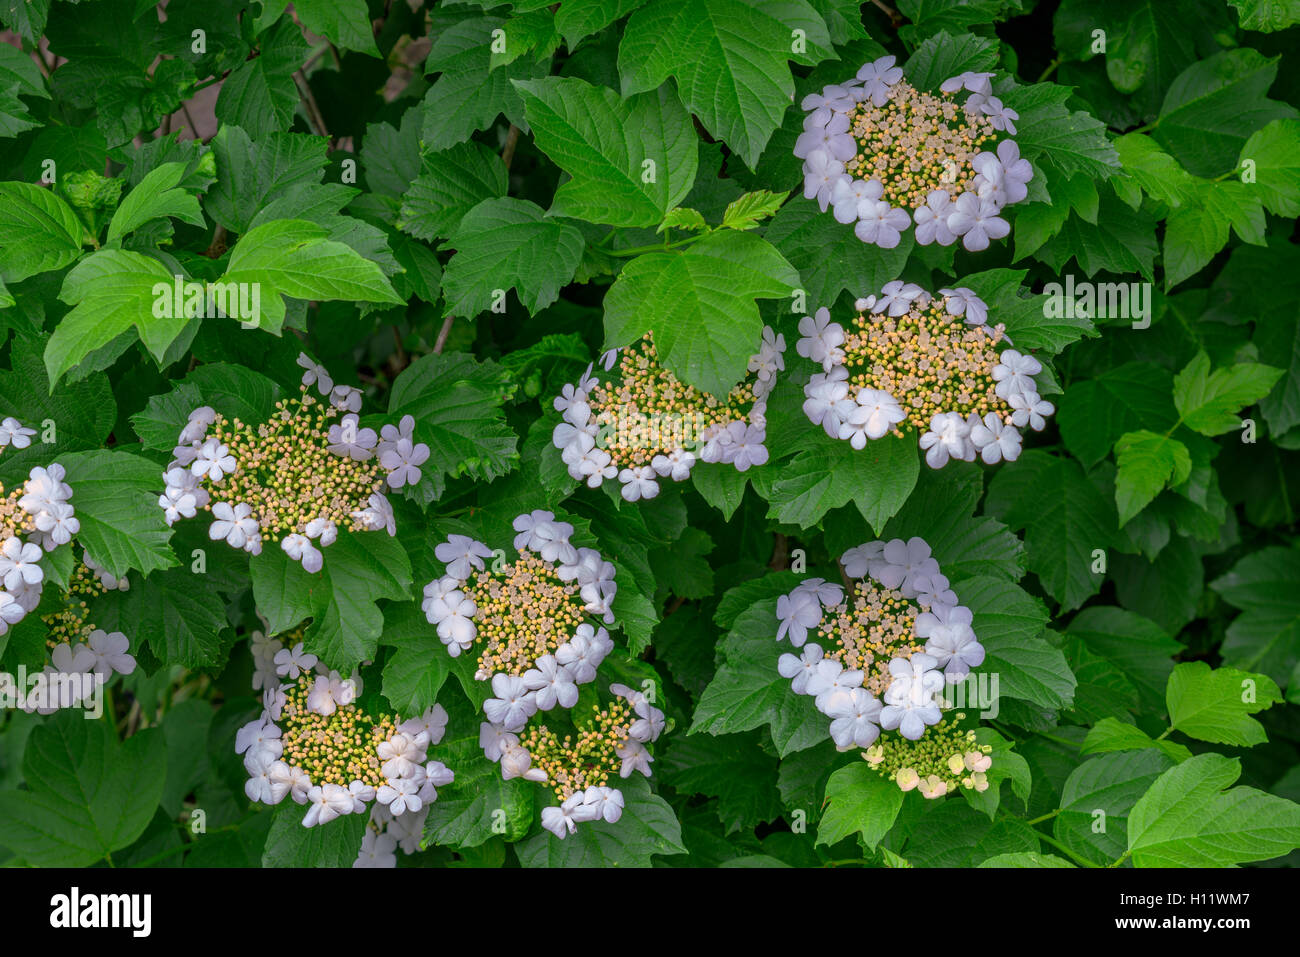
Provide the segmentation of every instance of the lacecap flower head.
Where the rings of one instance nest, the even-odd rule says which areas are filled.
[[[437,788],[452,782],[454,775],[442,762],[430,759],[429,748],[442,740],[448,718],[445,709],[435,704],[420,716],[403,721],[395,714],[373,712],[358,705],[363,689],[360,676],[343,677],[303,650],[300,628],[277,638],[268,638],[261,632],[254,634],[255,690],[263,691],[262,715],[237,731],[236,748],[250,777],[244,787],[249,800],[274,805],[288,797],[307,808],[302,822],[306,828],[324,824],[352,812],[370,814],[369,850],[364,844],[356,866],[384,866],[383,854],[375,861],[376,839],[395,821],[402,820],[392,846],[402,842],[408,854],[417,847],[429,804],[437,799]],[[389,842],[379,842],[381,852]]]
[[[804,161],[805,196],[854,231],[861,241],[888,249],[898,245],[902,233],[914,226],[917,243],[950,245],[960,239],[967,250],[981,251],[1009,234],[1010,226],[1000,214],[1005,206],[1024,200],[1033,171],[1013,140],[1019,115],[992,94],[992,73],[967,72],[943,81],[937,94],[915,89],[890,55],[864,65],[851,82],[832,85],[802,100],[807,116],[793,153]]]
[[[1020,457],[1023,427],[1041,430],[1055,407],[1040,397],[1034,377],[1043,369],[1038,360],[1011,347],[1003,325],[988,325],[988,306],[969,288],[941,289],[937,299],[914,284],[892,281],[879,294],[855,301],[856,316],[845,325],[832,321],[830,310],[823,307],[800,321],[797,352],[822,366],[805,387],[804,412],[833,438],[847,440],[857,449],[890,433],[901,436],[905,430],[916,432],[928,465],[939,469],[951,459],[971,461],[978,455],[988,465]]]
[[[597,488],[603,481],[618,479],[623,498],[632,502],[657,496],[660,479],[686,480],[697,462],[730,464],[740,471],[767,462],[765,411],[768,397],[784,364],[785,338],[766,326],[757,352],[749,358],[747,378],[725,396],[715,396],[685,384],[659,362],[651,333],[629,347],[609,351],[600,359],[601,370],[616,374],[602,380],[592,364],[577,384],[567,385],[553,403],[565,420],[553,430],[553,443],[559,450],[571,476]]]
[[[0,638],[40,604],[45,577],[42,561],[46,554],[70,543],[81,527],[71,500],[74,492],[65,481],[66,473],[61,465],[52,463],[44,467],[33,467],[22,487],[8,490],[0,483]],[[20,450],[30,447],[36,430],[23,426],[15,417],[0,418],[0,455],[11,447]]]
[[[556,519],[553,512],[538,510],[514,518],[514,560],[465,535],[453,535],[435,548],[435,556],[446,564],[446,574],[425,586],[422,607],[452,657],[474,649],[478,655],[475,678],[491,682],[496,696],[483,706],[489,720],[516,732],[534,711],[573,707],[580,685],[591,681],[613,644],[603,624],[614,622],[611,606],[617,592],[614,566],[594,549],[572,545],[573,525]]]
[[[256,555],[266,542],[274,543],[312,574],[323,567],[322,549],[335,541],[340,530],[395,532],[394,512],[384,492],[419,483],[429,448],[413,440],[414,420],[409,414],[396,425],[384,425],[380,432],[360,425],[361,394],[356,388],[335,385],[326,370],[302,355],[298,362],[306,369],[298,398],[279,401],[275,414],[259,426],[228,419],[207,406],[194,410],[179,436],[173,459],[164,474],[165,490],[158,500],[169,525],[203,511],[211,512],[210,537]]]
[[[74,563],[67,588],[58,590],[58,602],[46,601],[41,620],[46,629],[47,660],[42,676],[33,689],[27,689],[22,706],[25,711],[48,715],[61,708],[78,706],[94,693],[96,685],[105,683],[116,674],[130,675],[138,664],[130,651],[130,642],[125,632],[104,630],[96,625],[92,606],[97,599],[111,591],[129,590],[129,583],[125,577],[119,579],[100,567],[83,551],[82,560]],[[0,591],[0,622],[4,621],[6,609],[12,608]],[[0,681],[13,681],[5,674]]]
[[[664,728],[665,716],[645,694],[620,684],[612,684],[609,689],[616,699],[603,706],[593,703],[588,714],[571,719],[572,730],[562,733],[528,717],[511,732],[503,722],[487,721],[480,725],[480,744],[488,758],[500,764],[503,780],[519,777],[545,785],[554,793],[556,804],[542,809],[541,825],[562,840],[574,832],[579,824],[601,820],[615,824],[624,811],[624,795],[612,783],[638,772],[649,778],[652,755],[646,746],[656,740]]]
[[[857,580],[848,594],[842,585],[814,577],[777,599],[778,641],[788,639],[797,651],[779,656],[778,672],[791,681],[793,692],[812,696],[818,711],[830,718],[830,734],[839,750],[868,749],[866,760],[905,790],[922,785],[926,797],[938,797],[957,786],[985,789],[987,782],[983,775],[991,761],[969,732],[959,731],[944,716],[944,686],[961,681],[984,662],[985,650],[973,632],[971,610],[961,605],[925,541],[916,536],[909,540],[873,541],[848,550],[841,558],[846,576]]]

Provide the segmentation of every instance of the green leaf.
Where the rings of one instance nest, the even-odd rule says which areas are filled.
[[[501,407],[513,390],[509,372],[490,360],[480,363],[467,353],[432,353],[417,360],[398,376],[390,393],[388,419],[396,421],[408,413],[416,419],[415,438],[429,446],[431,456],[421,468],[422,478],[412,493],[425,505],[441,496],[447,479],[467,475],[479,481],[490,481],[510,471],[518,460],[517,435],[507,424]]]
[[[561,3],[555,14],[555,26],[563,36],[567,47],[571,50],[584,38],[596,33],[645,4],[647,0],[570,0]]]
[[[1155,749],[1109,753],[1084,761],[1071,772],[1063,787],[1058,814],[1053,823],[1054,834],[1061,843],[1081,856],[1098,864],[1106,864],[1120,856],[1127,848],[1127,825],[1134,806],[1161,773],[1173,766],[1172,759]]]
[[[479,743],[478,720],[455,721],[448,724],[448,735],[436,748],[435,757],[451,767],[456,776],[451,784],[438,789],[438,799],[429,806],[424,832],[424,845],[438,844],[460,849],[478,847],[495,838],[513,842],[523,838],[534,824],[539,785],[519,778],[503,781],[500,766],[485,759]],[[439,657],[450,660],[426,623]]]
[[[681,251],[647,253],[634,258],[626,265],[604,299],[606,349],[629,344],[652,330],[659,360],[682,381],[715,395],[724,395],[745,375],[747,359],[757,351],[764,325],[755,300],[782,298],[800,282],[794,268],[768,243],[754,234],[729,231],[709,235]]]
[[[733,734],[768,725],[780,756],[809,747],[828,738],[828,722],[815,708],[810,698],[792,693],[789,681],[779,675],[777,668],[782,646],[776,642],[775,597],[751,603],[737,618],[732,629],[720,644],[723,661],[700,699],[689,733]]]
[[[919,90],[937,91],[942,81],[966,71],[991,71],[997,66],[997,46],[996,41],[960,30],[959,36],[941,32],[925,40],[913,53],[903,66],[905,79]]]
[[[526,57],[492,69],[493,31],[503,27],[507,21],[496,17],[463,19],[450,25],[437,35],[425,66],[426,72],[440,74],[425,96],[422,107],[424,114],[422,142],[426,149],[444,150],[467,140],[474,131],[488,128],[503,113],[515,124],[525,128],[523,103],[511,82],[545,75],[547,67]]]
[[[818,827],[816,844],[832,845],[857,832],[868,848],[874,850],[893,825],[903,804],[905,794],[894,782],[867,766],[865,762],[858,762],[835,771],[828,780],[825,791],[826,808]]]
[[[142,730],[119,745],[109,720],[90,721],[80,709],[63,709],[33,731],[23,754],[23,770],[28,789],[0,792],[0,844],[23,856],[29,865],[51,867],[86,867],[133,843],[144,831],[158,807],[167,774],[167,750],[163,733],[155,729]]]
[[[128,570],[139,570],[143,575],[178,564],[168,543],[172,535],[157,504],[162,478],[160,467],[152,461],[124,451],[101,450],[61,455],[60,462],[66,469],[66,481],[73,491],[71,502],[81,525],[78,541],[96,562],[116,577],[125,577]]]
[[[1058,235],[1044,243],[1034,256],[1063,273],[1064,266],[1072,257],[1090,278],[1101,271],[1120,274],[1138,272],[1149,282],[1154,281],[1154,260],[1157,252],[1156,219],[1145,211],[1131,209],[1118,199],[1111,189],[1101,191],[1096,225],[1091,224],[1075,213],[1070,216]]]
[[[1172,427],[1178,419],[1171,399],[1172,377],[1165,368],[1152,362],[1131,362],[1106,370],[1094,378],[1076,382],[1060,397],[1057,420],[1066,447],[1089,469],[1106,458],[1116,441],[1124,434],[1145,429],[1162,430]]]
[[[1213,753],[1197,755],[1161,774],[1131,810],[1128,826],[1128,846],[1134,867],[1222,867],[1279,857],[1300,846],[1300,805],[1249,787],[1230,787],[1241,774],[1240,761]]]
[[[1075,868],[1073,864],[1057,856],[1035,852],[1012,852],[1014,853],[997,854],[982,861],[974,866],[982,868]]]
[[[1177,486],[1187,479],[1192,469],[1190,454],[1183,443],[1166,435],[1141,430],[1123,434],[1115,443],[1116,462],[1118,467],[1116,478],[1116,500],[1121,528],[1145,507],[1167,486]]]
[[[1167,703],[1171,727],[1195,739],[1216,743],[1248,747],[1268,741],[1263,726],[1250,716],[1283,701],[1278,685],[1269,677],[1226,667],[1211,669],[1207,663],[1198,661],[1177,664],[1170,677],[1167,692]]]
[[[668,211],[656,231],[660,233],[669,228],[678,228],[695,232],[703,231],[708,229],[708,225],[703,216],[698,210],[681,207],[676,207]]]
[[[668,87],[622,100],[614,91],[571,78],[552,77],[515,84],[524,97],[526,115],[538,147],[573,178],[557,188],[550,214],[624,227],[653,226],[686,197],[695,180],[698,163],[698,141],[688,115]]]
[[[618,65],[624,96],[658,88],[672,75],[682,100],[713,136],[724,140],[752,169],[795,95],[788,59],[810,65],[831,55],[830,40],[823,18],[803,0],[754,0],[659,0],[638,10],[628,21],[619,49]],[[791,30],[803,29],[809,53],[791,53]]]
[[[1042,603],[1014,584],[989,577],[978,577],[954,583],[953,587],[961,603],[973,612],[973,631],[988,654],[980,670],[999,676],[998,693],[1003,696],[1025,700],[1043,709],[1056,710],[1069,707],[1077,682],[1061,651],[1043,637],[1048,618]]]
[[[1136,614],[1116,607],[1094,606],[1083,610],[1070,621],[1068,634],[1081,640],[1089,651],[1114,663],[1138,688],[1148,709],[1156,710],[1163,704],[1166,681],[1173,668],[1172,656],[1183,650],[1183,646],[1169,637],[1158,625]]]
[[[1269,59],[1254,49],[1242,47],[1224,51],[1190,65],[1172,83],[1164,99],[1153,134],[1192,174],[1212,177],[1231,170],[1250,134],[1276,119],[1295,119],[1300,112],[1286,103],[1267,99],[1267,93],[1277,74],[1278,58]]]
[[[1283,374],[1284,370],[1257,363],[1240,363],[1210,372],[1210,361],[1206,352],[1201,352],[1174,378],[1174,400],[1183,424],[1209,437],[1239,429],[1242,425],[1236,414],[1266,395]]]
[[[774,215],[789,196],[789,193],[774,193],[768,190],[759,190],[744,194],[729,204],[724,212],[722,227],[739,230],[747,230],[756,227],[761,221]]]
[[[1258,193],[1263,206],[1276,215],[1291,218],[1300,216],[1300,121],[1293,119],[1277,119],[1253,133],[1242,148],[1237,168],[1243,168],[1248,160],[1254,164],[1253,192]]]
[[[109,224],[107,243],[113,244],[153,220],[173,217],[202,228],[204,220],[196,198],[177,185],[186,174],[186,163],[164,163],[147,174],[122,200]]]
[[[769,515],[782,523],[810,527],[820,522],[826,513],[852,501],[876,533],[900,509],[915,485],[919,471],[919,456],[913,435],[898,437],[890,435],[867,443],[863,449],[855,450],[846,442],[829,440],[819,433],[812,436],[811,447],[782,465],[767,497],[770,504]]]
[[[451,238],[442,248],[456,250],[445,270],[443,281],[448,314],[472,317],[488,309],[504,291],[514,288],[526,310],[533,314],[557,301],[561,287],[573,279],[585,244],[582,234],[575,226],[547,216],[536,204],[518,199],[502,198],[481,201],[464,215]]]
[[[289,18],[284,18],[260,38],[258,56],[246,60],[231,71],[222,84],[215,108],[215,116],[220,124],[240,127],[257,141],[274,132],[285,131],[291,127],[301,96],[292,74],[302,66],[309,54],[309,48],[298,25]]]
[[[444,151],[423,153],[419,174],[402,196],[398,228],[426,241],[451,236],[466,213],[483,200],[503,197],[507,189],[507,173],[504,165],[496,154],[482,144],[472,142],[455,145]]]
[[[662,776],[679,794],[701,794],[718,799],[717,811],[728,835],[738,831],[748,831],[779,818],[782,811],[777,789],[777,760],[760,749],[758,733],[752,732],[743,735],[677,737],[662,757],[656,761],[656,777]]]
[[[14,283],[40,273],[61,269],[75,261],[81,253],[84,228],[71,207],[51,191],[28,183],[0,182],[0,276],[6,283]]]
[[[1171,741],[1155,739],[1138,728],[1109,716],[1097,722],[1089,731],[1080,749],[1083,755],[1156,748],[1175,761],[1181,761],[1191,757],[1191,751],[1183,745]]]
[[[34,96],[49,100],[50,94],[46,89],[39,69],[32,58],[10,44],[4,44],[0,49],[0,137],[11,137],[40,125],[29,116],[28,107],[20,100],[19,96]]]
[[[74,307],[59,324],[46,346],[45,365],[51,382],[55,382],[93,352],[134,327],[147,348],[161,362],[171,344],[190,320],[186,316],[161,317],[155,316],[155,287],[166,287],[168,304],[174,277],[161,262],[149,256],[122,250],[104,249],[79,262],[68,274],[58,296]]]
[[[334,544],[323,550],[324,563],[321,572],[311,575],[278,548],[268,548],[249,562],[252,586],[259,611],[268,619],[271,634],[286,630],[309,618],[313,619],[303,639],[306,650],[318,656],[323,663],[345,675],[353,673],[362,661],[373,660],[385,620],[376,603],[383,599],[406,599],[413,580],[408,556],[396,539],[381,532],[342,533]]]
[[[1245,670],[1259,670],[1280,683],[1287,681],[1300,659],[1300,597],[1293,586],[1300,573],[1300,553],[1293,548],[1271,547],[1258,550],[1240,560],[1226,574],[1209,584],[1229,604],[1241,610],[1241,614],[1229,625],[1221,650],[1225,664]]]
[[[763,235],[800,272],[802,289],[807,293],[809,313],[822,306],[831,307],[842,293],[847,291],[856,296],[875,294],[900,273],[915,245],[911,230],[904,233],[898,247],[886,249],[861,243],[851,227],[838,223],[829,213],[821,212],[815,202],[797,198],[779,208]]]
[[[1053,354],[1082,337],[1092,337],[1098,334],[1091,320],[1077,308],[1069,315],[1060,307],[1062,290],[1057,283],[1044,286],[1044,294],[1027,294],[1021,284],[1027,274],[1026,270],[994,269],[962,277],[961,285],[974,290],[989,306],[989,322],[1005,324],[1009,337],[1018,349],[1041,349]]]
[[[419,606],[412,602],[395,605],[386,613],[380,643],[396,648],[383,667],[382,693],[396,711],[403,716],[419,716],[436,703],[439,692],[451,672],[452,661]]]
[[[168,665],[180,665],[188,669],[208,668],[221,663],[223,656],[222,634],[228,626],[225,601],[212,585],[186,566],[148,575],[125,591],[111,591],[95,603],[95,623],[99,628],[127,633],[133,645],[144,641],[158,660]]]
[[[258,325],[278,334],[285,317],[284,297],[316,301],[339,300],[397,304],[403,302],[375,263],[366,260],[349,246],[327,239],[328,231],[308,221],[285,219],[262,223],[243,235],[232,251],[222,283],[249,283],[260,289],[261,313],[256,321]]]
[[[648,784],[639,777],[617,785],[626,800],[622,818],[613,824],[602,821],[584,823],[572,834],[562,840],[544,830],[516,846],[520,862],[526,868],[549,867],[650,867],[654,856],[686,853],[680,826],[672,809],[663,799],[651,792]]]
[[[1118,547],[1117,516],[1113,505],[1084,474],[1075,461],[1032,450],[1023,454],[1012,469],[999,470],[990,484],[986,508],[1014,530],[1024,530],[1029,569],[1038,575],[1048,593],[1060,603],[1062,611],[1076,608],[1100,589],[1105,574],[1094,572],[1094,550]]]
[[[313,34],[330,40],[339,47],[375,56],[378,52],[365,0],[294,0],[294,11],[304,27]],[[264,0],[259,23],[268,23],[276,19],[287,5],[287,0]]]
[[[255,216],[275,199],[298,187],[320,184],[323,169],[328,161],[326,156],[327,138],[293,133],[272,133],[255,142],[240,128],[226,125],[220,128],[211,143],[216,169],[217,181],[205,195],[205,209],[219,224],[236,233],[245,233]]]
[[[277,383],[263,374],[244,367],[223,362],[203,364],[177,382],[171,392],[151,396],[144,409],[131,417],[131,423],[145,448],[171,453],[193,410],[206,405],[230,420],[237,418],[246,423],[259,423],[270,418],[282,393]]]
[[[1039,83],[1023,86],[1008,81],[997,85],[996,91],[1005,104],[1018,112],[1016,143],[1022,154],[1042,173],[1041,159],[1049,159],[1065,175],[1080,173],[1103,180],[1121,167],[1115,147],[1106,135],[1106,125],[1090,113],[1083,111],[1071,111],[1066,105],[1073,93],[1070,88],[1051,83]]]
[[[270,814],[272,821],[261,859],[261,866],[271,868],[305,868],[309,867],[338,868],[351,867],[359,854],[368,818],[367,814],[346,814],[326,824],[308,828],[301,823],[306,813],[303,807],[291,801],[282,801]]]
[[[1300,22],[1300,2],[1296,0],[1228,0],[1230,6],[1236,8],[1243,29],[1268,33],[1281,31]]]

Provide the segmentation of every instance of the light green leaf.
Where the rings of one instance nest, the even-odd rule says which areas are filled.
[[[223,81],[215,108],[215,116],[220,124],[240,127],[256,140],[260,140],[272,132],[287,131],[291,125],[301,97],[293,76],[308,57],[309,48],[303,36],[301,27],[289,18],[284,18],[260,38],[259,53],[236,66]]]
[[[98,564],[118,578],[124,577],[129,569],[146,574],[178,564],[168,544],[172,534],[157,503],[162,481],[161,468],[152,461],[124,451],[102,449],[63,455],[59,460],[66,470],[66,481],[73,491],[71,502],[81,526],[78,541]]]
[[[1228,667],[1212,669],[1204,661],[1177,664],[1169,679],[1166,699],[1171,724],[1174,729],[1202,741],[1248,747],[1268,741],[1263,726],[1249,715],[1262,711],[1283,700],[1277,684],[1268,676],[1241,671]]]
[[[1173,766],[1174,760],[1157,750],[1138,750],[1109,753],[1084,761],[1073,770],[1063,786],[1058,814],[1053,823],[1054,834],[1060,842],[1083,857],[1097,864],[1106,864],[1120,856],[1127,848],[1127,823],[1134,806],[1161,773]]]
[[[1242,147],[1238,168],[1244,168],[1247,161],[1254,163],[1254,182],[1249,184],[1252,192],[1257,193],[1263,206],[1276,215],[1293,219],[1300,214],[1300,119],[1277,119],[1253,133]]]
[[[895,783],[862,762],[858,762],[835,771],[828,780],[825,792],[826,808],[818,827],[816,843],[831,845],[854,833],[859,834],[868,848],[874,849],[892,827],[902,806],[905,794]]]
[[[1134,867],[1223,867],[1280,857],[1300,845],[1300,805],[1249,787],[1230,787],[1241,774],[1240,761],[1213,752],[1192,757],[1160,775],[1133,808],[1128,821],[1128,846]]]
[[[403,302],[376,264],[365,259],[349,246],[327,239],[328,231],[308,221],[285,219],[261,223],[242,236],[231,252],[226,273],[219,282],[252,284],[260,290],[260,315],[257,320],[258,326],[279,334],[286,312],[283,297],[315,301],[339,300],[397,304]]]
[[[39,273],[62,269],[77,259],[80,254],[85,230],[71,207],[51,191],[28,183],[0,182],[0,278],[9,283],[17,282]]]
[[[1080,748],[1080,754],[1096,754],[1134,750],[1157,749],[1175,761],[1181,761],[1191,757],[1191,751],[1185,746],[1172,741],[1153,738],[1137,727],[1111,717],[1106,717],[1097,722],[1089,731]]]
[[[1237,413],[1266,395],[1283,374],[1284,370],[1257,363],[1240,363],[1210,372],[1210,361],[1207,353],[1201,352],[1174,378],[1174,401],[1184,425],[1207,436],[1214,436],[1241,428]]]
[[[681,829],[671,807],[660,797],[652,793],[647,783],[640,776],[617,785],[624,796],[625,808],[621,819],[613,824],[602,821],[584,823],[571,835],[562,840],[547,831],[542,831],[516,846],[520,862],[526,868],[621,867],[651,867],[654,856],[687,853],[682,841]]]
[[[146,175],[125,197],[116,210],[109,224],[107,242],[112,245],[142,226],[156,219],[174,217],[196,226],[204,226],[204,220],[196,197],[176,186],[186,174],[186,163],[163,163]]]
[[[764,325],[755,300],[785,297],[799,283],[798,274],[773,246],[754,234],[729,231],[711,234],[681,251],[646,253],[629,261],[604,299],[606,348],[629,344],[652,330],[659,360],[683,381],[715,395],[724,395],[745,375],[748,358],[757,352]]]
[[[1167,485],[1176,486],[1185,481],[1191,473],[1192,463],[1186,446],[1176,439],[1145,430],[1140,430],[1123,434],[1115,443],[1116,462],[1118,467],[1116,478],[1116,500],[1121,527],[1152,501]]]

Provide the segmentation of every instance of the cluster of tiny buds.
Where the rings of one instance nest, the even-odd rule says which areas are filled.
[[[377,789],[385,780],[377,750],[380,743],[396,734],[396,722],[389,714],[374,718],[352,704],[336,708],[328,717],[308,708],[307,700],[314,682],[314,678],[281,685],[284,696],[280,722],[283,746],[282,759],[291,766],[302,768],[314,782],[346,786],[356,779]]]
[[[826,643],[834,643],[834,649],[826,651],[826,657],[838,660],[846,669],[864,671],[863,686],[876,695],[882,695],[892,680],[887,667],[894,657],[908,657],[924,650],[924,642],[915,636],[915,619],[929,607],[904,596],[901,591],[865,579],[856,583],[852,603],[843,602],[825,609],[816,635]]]
[[[619,752],[630,739],[630,727],[634,719],[632,709],[622,702],[612,702],[603,711],[598,704],[592,704],[591,713],[585,721],[575,721],[575,732],[561,737],[545,725],[530,728],[520,739],[520,745],[532,756],[532,764],[545,772],[547,782],[561,802],[571,797],[574,792],[593,786],[606,785],[612,776],[618,774],[621,764]]]
[[[661,364],[651,332],[629,346],[605,353],[600,364],[607,373],[618,365],[618,375],[603,382],[593,375],[593,363],[576,384],[566,385],[553,404],[565,420],[554,428],[553,441],[571,476],[595,488],[605,480],[618,478],[623,498],[632,502],[657,496],[659,479],[686,480],[697,462],[732,464],[740,471],[766,463],[766,401],[784,364],[785,338],[765,326],[758,352],[749,357],[747,378],[724,396],[715,396],[681,382],[673,372]]]
[[[482,648],[476,673],[485,677],[501,673],[519,676],[532,667],[538,658],[553,652],[573,635],[587,616],[575,582],[562,582],[553,564],[526,550],[520,550],[517,559],[500,571],[476,570],[466,593],[475,606],[476,641]]]
[[[277,542],[289,557],[314,574],[324,565],[320,549],[335,542],[340,529],[351,531],[385,530],[395,535],[393,510],[382,489],[394,490],[420,483],[429,448],[414,440],[415,419],[407,414],[397,426],[384,425],[379,433],[360,424],[361,394],[351,387],[334,386],[326,371],[304,355],[298,361],[306,369],[298,397],[279,401],[269,421],[254,425],[223,416],[207,405],[193,411],[179,437],[159,501],[169,525],[205,510],[212,514],[209,537],[258,555],[264,541]],[[313,385],[328,402],[311,394]]]
[[[904,791],[916,789],[927,799],[936,799],[961,788],[981,792],[988,789],[987,773],[992,765],[992,745],[979,745],[974,729],[961,730],[956,724],[966,718],[965,712],[958,712],[950,719],[946,718],[930,729],[927,735],[919,741],[910,741],[904,738],[892,738],[867,748],[861,755],[869,765]]]

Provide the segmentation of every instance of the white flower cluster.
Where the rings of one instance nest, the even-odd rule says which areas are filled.
[[[429,807],[437,798],[437,788],[452,783],[455,774],[440,761],[428,759],[428,749],[443,739],[449,716],[441,705],[434,704],[421,716],[395,724],[384,717],[386,732],[376,743],[367,737],[361,747],[370,749],[360,766],[378,767],[381,783],[358,776],[345,785],[335,782],[314,782],[308,770],[286,759],[284,731],[281,726],[287,719],[286,709],[300,704],[309,713],[326,719],[355,704],[363,689],[359,675],[344,679],[338,672],[327,668],[298,641],[291,647],[261,631],[253,633],[251,645],[255,663],[254,688],[263,692],[263,713],[236,733],[236,752],[243,755],[249,778],[244,787],[249,800],[275,806],[287,796],[308,809],[302,821],[305,828],[326,824],[342,815],[368,812],[371,820],[355,867],[395,867],[395,847],[409,854],[418,849]]]
[[[46,467],[34,467],[20,492],[7,496],[0,486],[0,637],[35,609],[40,603],[45,575],[40,563],[46,553],[70,542],[80,529],[80,522],[71,503],[72,490],[65,480],[67,474],[61,465],[54,463]],[[28,448],[36,431],[23,426],[13,417],[0,420],[0,452],[11,446],[16,449]]]
[[[391,490],[417,485],[422,476],[420,467],[430,456],[429,446],[414,440],[415,419],[406,414],[397,425],[385,424],[379,432],[360,425],[361,392],[353,387],[334,384],[327,371],[303,353],[297,363],[305,369],[301,384],[306,388],[314,386],[342,416],[341,421],[330,426],[323,440],[329,455],[353,462],[377,461]],[[228,444],[207,434],[219,416],[212,407],[204,406],[191,412],[164,474],[165,490],[158,500],[169,526],[182,518],[191,518],[213,501],[205,483],[219,489],[227,478],[240,472],[240,465]],[[259,503],[219,501],[211,505],[210,538],[256,555],[260,554],[265,533],[258,511]],[[337,540],[339,514],[332,518],[321,515],[303,523],[279,540],[282,551],[310,573],[318,573],[323,566],[322,549]],[[358,529],[396,533],[393,507],[383,492],[372,492],[362,506],[348,514]]]
[[[936,697],[946,684],[959,682],[984,661],[986,651],[973,634],[971,610],[959,604],[928,545],[917,536],[909,540],[875,541],[847,550],[840,558],[847,576],[876,582],[888,589],[896,589],[923,609],[913,620],[914,637],[925,642],[923,651],[889,659],[889,680],[880,698],[864,687],[865,671],[845,668],[841,661],[807,638],[822,625],[825,610],[841,606],[845,598],[843,586],[814,577],[778,599],[776,612],[779,623],[777,641],[788,638],[800,654],[782,654],[777,665],[780,675],[791,680],[794,693],[813,696],[817,709],[831,719],[830,734],[839,750],[870,747],[884,730],[897,730],[902,737],[915,741],[942,718],[941,698]]]
[[[533,668],[518,678],[503,672],[477,671],[477,680],[491,680],[497,697],[484,705],[489,717],[512,702],[509,714],[526,713],[510,722],[521,726],[543,701],[545,711],[559,703],[570,708],[577,695],[576,685],[591,681],[599,664],[614,646],[605,628],[582,623],[550,654],[537,658]],[[569,540],[575,530],[570,523],[558,521],[552,511],[537,510],[515,517],[513,547],[554,565],[560,580],[577,584],[585,612],[598,616],[607,624],[614,622],[611,606],[617,593],[614,566],[595,549],[573,546]],[[479,632],[474,618],[480,611],[469,594],[471,576],[486,569],[485,560],[494,556],[492,548],[465,535],[452,534],[435,548],[435,557],[446,564],[446,575],[425,585],[422,607],[452,658],[471,648]]]
[[[931,417],[928,430],[919,436],[919,444],[931,468],[942,468],[950,460],[973,461],[978,454],[986,464],[1017,460],[1022,450],[1022,428],[1045,429],[1045,418],[1055,413],[1054,406],[1040,397],[1034,377],[1043,370],[1039,360],[1009,347],[1000,352],[998,362],[990,370],[996,394],[1011,410],[1005,418],[992,411],[981,416],[953,411],[939,412]],[[804,389],[803,411],[814,424],[821,425],[830,437],[849,441],[855,449],[862,449],[868,440],[880,439],[908,418],[903,405],[908,397],[866,387],[852,388],[843,345],[847,337],[844,326],[831,320],[830,311],[824,307],[799,322],[797,353],[821,365],[824,372],[813,374]],[[924,308],[934,299],[918,285],[897,280],[885,284],[880,295],[857,299],[854,307],[861,313],[893,318],[907,313],[914,303]],[[987,330],[988,306],[970,288],[940,289],[940,303],[949,316],[964,318],[964,324]]]
[[[746,417],[712,423],[677,447],[663,449],[647,463],[620,468],[600,442],[601,424],[588,401],[597,381],[593,375],[595,364],[590,365],[576,384],[565,384],[561,395],[553,400],[554,408],[562,413],[563,422],[554,428],[553,443],[560,450],[570,476],[596,489],[604,480],[618,478],[623,499],[632,502],[657,497],[660,479],[670,478],[677,483],[687,480],[697,462],[731,464],[740,472],[767,463],[769,455],[766,445],[766,401],[776,383],[777,373],[784,370],[785,337],[765,325],[759,351],[748,358],[747,371],[755,377],[752,384],[754,401]],[[600,363],[607,372],[613,368],[621,349],[612,349],[601,356]]]
[[[862,66],[853,82],[826,86],[820,94],[808,94],[801,104],[807,115],[793,155],[804,160],[805,197],[817,200],[824,213],[830,206],[837,221],[853,225],[859,240],[885,248],[897,247],[902,233],[914,224],[917,243],[950,245],[960,238],[967,251],[987,250],[990,240],[1006,238],[1011,226],[999,215],[1005,206],[1025,200],[1033,170],[1011,138],[1002,139],[994,152],[980,151],[969,162],[975,173],[958,194],[942,188],[925,193],[925,202],[912,210],[889,205],[881,179],[855,177],[845,166],[861,151],[852,129],[852,114],[862,102],[882,106],[893,99],[904,74],[891,55]],[[961,108],[968,116],[984,118],[994,129],[1014,136],[1019,115],[992,95],[991,73],[966,72],[944,81],[940,88],[944,94],[969,93]]]
[[[97,687],[111,679],[114,673],[126,675],[134,672],[137,662],[129,652],[129,641],[124,633],[93,629],[81,643],[58,642],[50,653],[50,663],[42,670],[43,679],[37,682],[34,689],[25,694],[21,707],[25,712],[49,715],[64,707],[75,707],[84,701],[91,701]],[[16,687],[12,674],[0,674],[0,686]],[[0,611],[4,610],[3,595],[0,593]],[[67,680],[77,676],[87,676],[82,680]]]

